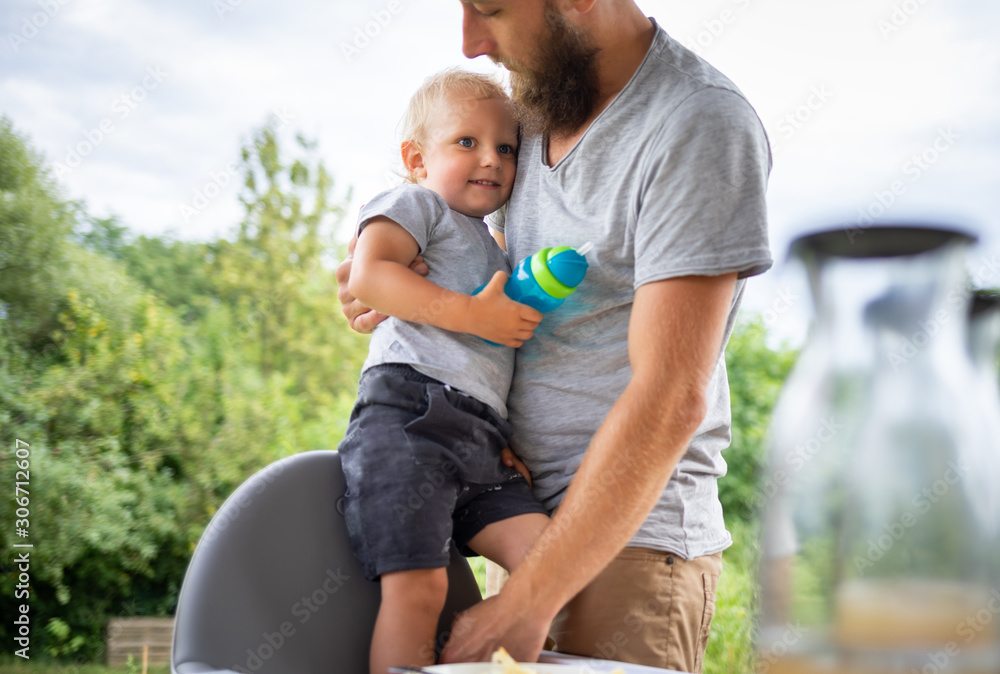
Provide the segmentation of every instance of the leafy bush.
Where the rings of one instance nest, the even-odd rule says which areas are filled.
[[[328,200],[332,181],[302,143],[303,158],[284,164],[272,129],[260,129],[244,152],[246,217],[234,241],[193,244],[141,237],[134,241],[116,221],[91,219],[80,206],[63,201],[38,156],[6,119],[0,120],[0,433],[6,446],[18,439],[31,445],[30,518],[31,566],[32,657],[100,658],[108,616],[172,614],[187,562],[204,527],[221,502],[252,473],[283,456],[303,450],[335,448],[344,431],[367,341],[349,331],[337,308],[335,279],[325,260],[343,211]],[[0,544],[4,549],[0,579],[0,614],[14,616],[16,582],[12,489],[0,494]],[[14,477],[11,451],[0,457],[0,474]],[[12,624],[0,624],[0,640],[12,644]]]
[[[728,465],[728,474],[719,480],[719,497],[728,520],[750,521],[755,515],[759,499],[758,483],[765,450],[764,444],[771,413],[784,382],[794,363],[797,353],[786,349],[775,351],[766,345],[766,330],[759,318],[738,323],[726,349],[726,360],[731,394],[732,420],[732,443],[723,455]]]

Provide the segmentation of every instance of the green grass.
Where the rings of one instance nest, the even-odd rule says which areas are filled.
[[[733,537],[735,544],[723,553],[724,566],[717,590],[716,610],[704,661],[703,674],[748,674],[754,671],[752,638],[753,634],[757,593],[756,568],[758,556],[756,525],[739,521],[731,521],[726,524]]]
[[[49,661],[26,660],[10,656],[0,656],[0,674],[136,674],[141,673],[141,665],[136,665],[132,668],[114,668],[103,665],[93,664],[80,665],[72,664],[60,664]],[[146,673],[150,674],[169,674],[169,666],[165,665],[149,666]]]

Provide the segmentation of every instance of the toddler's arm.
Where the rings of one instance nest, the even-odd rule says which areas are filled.
[[[472,296],[444,289],[407,268],[419,251],[416,240],[406,229],[387,217],[380,216],[370,220],[358,237],[348,289],[353,296],[376,311],[405,320],[428,324],[452,331],[469,333],[506,346],[518,347],[531,336],[543,316],[539,311],[510,299],[502,291],[507,275],[499,271],[478,295]]]

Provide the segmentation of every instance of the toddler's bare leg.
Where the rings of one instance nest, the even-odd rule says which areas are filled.
[[[519,565],[535,541],[551,520],[548,516],[538,513],[530,513],[506,519],[488,525],[469,541],[469,547],[481,555],[499,564],[510,572]]]
[[[370,651],[370,674],[385,674],[387,667],[417,666],[434,665],[436,631],[440,614],[445,604],[448,586],[447,569],[443,568],[413,570],[382,574],[381,579],[381,590],[382,598]]]

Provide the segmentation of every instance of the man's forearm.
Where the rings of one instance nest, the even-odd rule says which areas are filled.
[[[648,401],[657,399],[638,385],[629,386],[616,403],[592,440],[591,445],[551,523],[505,588],[522,601],[529,601],[550,618],[604,568],[628,542],[653,508],[703,416],[703,404],[682,392],[671,394],[677,401],[668,407],[676,412],[665,417],[659,415],[664,401],[661,397],[654,411]]]

